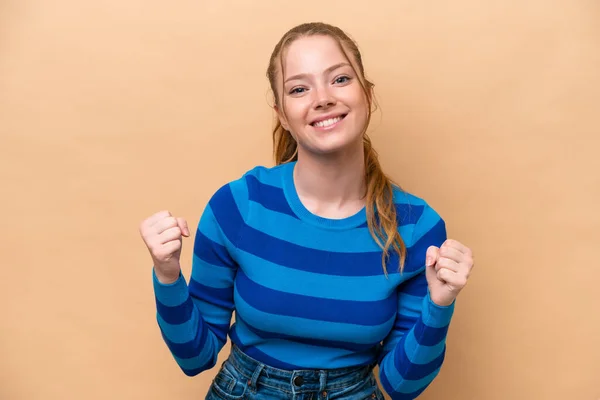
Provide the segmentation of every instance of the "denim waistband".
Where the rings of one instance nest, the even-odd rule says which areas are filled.
[[[232,344],[230,355],[227,361],[242,375],[247,379],[248,386],[263,385],[293,393],[311,392],[341,389],[354,385],[368,378],[371,374],[375,365],[374,363],[369,365],[334,369],[312,369],[284,370],[272,367],[258,361],[241,351],[236,345]]]

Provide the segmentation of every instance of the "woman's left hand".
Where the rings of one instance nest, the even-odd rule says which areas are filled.
[[[466,285],[472,269],[474,265],[472,252],[468,247],[455,240],[449,239],[444,242],[440,248],[433,246],[429,247],[426,254],[426,276],[432,301],[439,306],[447,306],[453,303],[459,293]]]

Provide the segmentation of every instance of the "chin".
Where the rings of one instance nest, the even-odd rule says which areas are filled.
[[[310,153],[321,155],[334,155],[362,146],[362,135],[343,136],[341,135],[336,137],[322,138],[316,138],[311,147],[306,149]]]

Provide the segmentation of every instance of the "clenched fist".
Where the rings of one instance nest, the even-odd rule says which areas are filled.
[[[182,246],[182,236],[188,237],[190,234],[186,221],[182,218],[174,218],[169,211],[161,211],[143,220],[139,227],[140,233],[149,251],[152,258],[156,276],[160,282],[167,284],[177,280],[180,273],[180,258]]]
[[[474,264],[472,252],[470,248],[455,240],[449,239],[444,242],[440,248],[433,246],[429,247],[426,254],[426,276],[432,301],[441,306],[448,306],[454,301],[461,290],[466,286]]]

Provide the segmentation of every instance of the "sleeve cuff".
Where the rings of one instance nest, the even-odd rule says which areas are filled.
[[[456,298],[449,306],[440,306],[433,302],[428,291],[426,295],[423,300],[423,320],[426,325],[436,328],[442,328],[448,325],[452,318],[455,306]]]
[[[177,280],[171,283],[167,284],[160,282],[157,277],[154,268],[152,268],[152,276],[154,292],[157,300],[165,306],[177,306],[186,301],[189,295],[187,283],[181,272]]]

